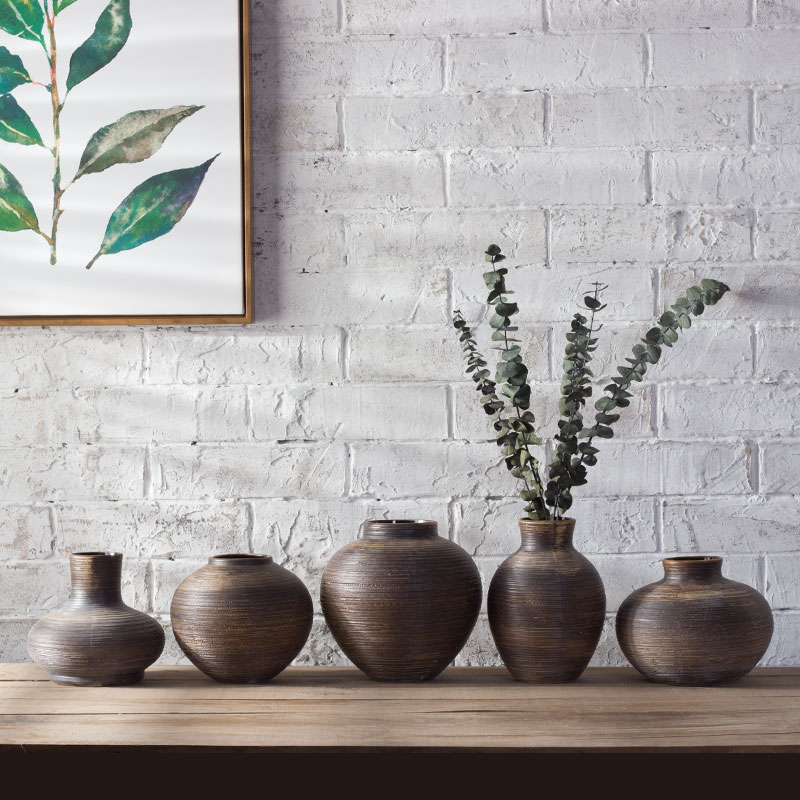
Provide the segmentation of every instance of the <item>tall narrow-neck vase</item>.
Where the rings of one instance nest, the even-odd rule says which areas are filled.
[[[35,663],[47,670],[51,681],[64,684],[106,686],[136,683],[143,678],[144,670],[156,660],[162,652],[165,640],[163,628],[146,614],[129,607],[122,601],[121,590],[122,553],[81,552],[70,554],[71,592],[66,604],[37,622],[28,635],[28,650]]]

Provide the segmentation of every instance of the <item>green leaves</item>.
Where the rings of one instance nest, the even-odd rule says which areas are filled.
[[[0,95],[0,139],[24,145],[35,145],[44,146],[41,136],[27,113],[19,106],[12,94]]]
[[[99,17],[92,35],[76,49],[71,58],[67,84],[68,91],[110,63],[118,54],[126,42],[130,33],[132,24],[129,5],[131,0],[111,0]],[[62,8],[67,6],[62,3]]]
[[[39,231],[38,220],[34,209],[16,177],[0,163],[0,230],[14,232],[25,230]]]
[[[6,47],[0,46],[0,95],[4,94],[13,90],[22,84],[31,82],[30,76],[23,64],[20,57],[10,52]]]
[[[100,250],[85,268],[90,269],[99,257],[132,249],[167,234],[181,220],[194,200],[210,166],[217,157],[217,155],[199,166],[162,173],[148,179],[135,188],[111,215]]]
[[[545,492],[545,502],[554,509],[554,517],[559,518],[572,504],[571,487],[586,484],[585,459],[577,455],[580,451],[578,437],[583,429],[583,418],[581,410],[592,393],[591,382],[593,374],[589,367],[598,340],[592,336],[601,326],[595,327],[595,314],[607,307],[600,301],[600,295],[608,286],[595,282],[593,294],[584,296],[583,301],[590,314],[590,319],[578,312],[574,315],[570,330],[566,335],[565,358],[563,362],[562,396],[559,403],[559,411],[562,417],[558,422],[559,433],[555,437],[557,444],[550,467],[549,478]],[[591,460],[593,454],[585,453]]]
[[[62,11],[77,1],[75,0],[54,0],[53,4],[54,16],[58,15]]]
[[[44,45],[42,31],[44,24],[44,16],[42,7],[38,0],[0,0],[0,29],[19,37],[38,42]]]
[[[203,106],[176,106],[172,108],[136,111],[125,115],[115,122],[99,129],[91,138],[82,154],[75,180],[87,174],[97,173],[117,164],[140,162],[153,155],[159,149],[178,123],[198,111]]]

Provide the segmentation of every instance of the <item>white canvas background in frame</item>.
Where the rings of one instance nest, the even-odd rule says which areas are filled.
[[[248,31],[237,0],[130,0],[131,32],[119,54],[107,65],[68,92],[61,118],[62,185],[69,184],[92,133],[132,111],[195,105],[204,107],[177,125],[154,155],[136,164],[120,164],[80,178],[64,194],[58,232],[58,263],[51,266],[47,242],[31,231],[0,232],[0,316],[7,325],[16,317],[99,318],[134,318],[229,317],[248,322],[249,267],[246,228],[248,209],[244,120],[246,111],[242,46]],[[102,256],[89,271],[85,267],[99,247],[112,212],[132,189],[155,174],[199,165],[218,154],[186,214],[169,233],[133,249]],[[0,162],[17,177],[36,210],[42,231],[49,231],[53,197],[53,158],[48,149],[0,141]],[[63,89],[73,51],[90,36],[109,0],[76,0],[56,17],[59,82]],[[43,87],[27,84],[12,93],[32,119],[48,148],[53,142],[51,98]],[[49,83],[47,60],[40,44],[0,31],[0,44],[21,57],[33,80]]]

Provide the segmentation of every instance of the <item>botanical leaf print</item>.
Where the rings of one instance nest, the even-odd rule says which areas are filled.
[[[0,95],[0,139],[4,139],[10,142],[26,145],[35,145],[44,146],[41,136],[29,116],[18,104],[12,94]]]
[[[14,232],[24,230],[31,230],[38,231],[38,220],[34,209],[24,192],[19,182],[12,173],[0,163],[0,230]]]
[[[59,222],[64,212],[62,201],[69,187],[83,176],[101,172],[115,165],[140,162],[156,154],[178,124],[202,108],[198,105],[182,105],[169,108],[134,111],[97,130],[86,145],[75,176],[66,185],[62,181],[62,113],[71,90],[109,64],[122,50],[132,30],[130,0],[110,0],[98,18],[93,33],[72,53],[66,82],[67,92],[62,97],[55,19],[57,15],[74,4],[77,0],[45,0],[44,9],[40,0],[0,0],[0,30],[41,43],[50,69],[47,78],[33,79],[19,56],[0,45],[0,139],[18,144],[41,146],[52,154],[52,171],[48,180],[52,187],[52,211],[49,215],[47,232],[41,230],[36,213],[19,182],[9,170],[0,165],[0,230],[9,232],[30,230],[46,241],[50,250],[50,264],[56,264]],[[101,256],[131,249],[168,233],[182,218],[193,202],[215,157],[198,166],[161,173],[143,182],[132,191],[111,215],[100,249],[88,265],[87,270]],[[47,110],[52,109],[52,137],[46,146],[37,127],[10,92],[27,83],[42,87],[50,96]]]
[[[23,64],[20,57],[12,53],[5,46],[0,46],[0,94],[4,94],[25,83],[31,82],[30,76]]]
[[[54,0],[53,6],[54,10],[54,15],[59,14],[63,10],[77,1],[75,0]]]
[[[136,111],[125,115],[115,122],[100,129],[92,136],[83,153],[75,180],[86,174],[97,173],[117,164],[140,162],[148,158],[158,151],[166,139],[179,122],[197,112],[203,106],[176,106],[172,108]]]
[[[42,32],[44,21],[43,10],[38,0],[0,0],[0,28],[13,35],[45,44]]]
[[[126,42],[131,31],[132,23],[130,12],[130,0],[111,0],[98,19],[94,32],[72,55],[66,87],[70,90],[108,64],[116,57]]]
[[[162,173],[148,179],[135,188],[122,202],[111,216],[100,249],[86,268],[90,269],[101,255],[117,253],[134,248],[169,233],[183,217],[195,198],[210,166],[218,156],[215,156],[199,166]]]

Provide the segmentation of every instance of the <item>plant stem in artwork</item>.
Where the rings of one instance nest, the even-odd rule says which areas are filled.
[[[54,159],[52,222],[50,238],[50,263],[54,265],[57,260],[57,235],[59,219],[63,211],[60,206],[63,193],[61,186],[61,164],[60,115],[63,106],[60,101],[57,77],[57,49],[54,25],[55,21],[48,8],[48,4],[45,4],[46,23],[49,35],[49,49],[48,58],[50,66],[50,87],[53,115],[53,122],[54,142],[52,151]]]

